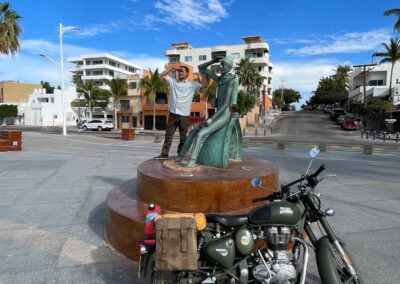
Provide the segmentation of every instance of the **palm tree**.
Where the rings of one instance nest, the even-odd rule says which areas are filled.
[[[389,10],[388,10],[384,12],[384,16],[388,16],[395,15],[397,16],[397,20],[394,26],[394,30],[399,31],[400,31],[400,9],[391,9]]]
[[[78,92],[82,93],[83,91],[83,96],[85,101],[88,105],[89,115],[89,119],[92,119],[92,110],[95,105],[97,105],[103,108],[104,109],[108,105],[109,93],[106,91],[101,89],[94,85],[94,84],[93,80],[87,80],[89,81],[81,82],[79,86],[77,86]]]
[[[19,49],[19,40],[18,38],[21,32],[21,28],[19,25],[19,20],[21,17],[15,11],[11,9],[9,3],[0,3],[0,53],[8,55],[14,56]]]
[[[383,43],[382,44],[386,50],[385,52],[379,52],[375,53],[375,56],[382,57],[384,57],[380,62],[379,64],[386,63],[391,63],[390,83],[389,84],[389,98],[391,98],[392,80],[394,66],[396,62],[400,60],[400,40],[397,38],[394,38],[390,39],[390,45]]]
[[[215,81],[210,78],[208,80],[208,85],[203,91],[205,95],[206,102],[205,103],[205,119],[209,118],[208,117],[208,103],[209,99],[215,98],[216,96],[217,89],[217,85]]]
[[[127,94],[128,86],[126,80],[120,79],[119,78],[115,79],[110,80],[105,80],[105,82],[110,88],[110,93],[114,100],[114,124],[115,128],[118,128],[117,121],[117,104],[118,98]]]
[[[150,68],[149,72],[150,74],[141,79],[139,83],[140,87],[144,89],[148,97],[149,102],[153,102],[153,130],[156,130],[155,114],[156,106],[156,94],[161,92],[166,93],[168,92],[168,86],[165,81],[161,78],[158,69],[158,67],[153,73]]]
[[[255,74],[259,74],[254,70],[252,63],[248,57],[244,57],[246,58],[242,58],[235,68],[237,76],[238,76],[239,80],[239,84],[243,86],[245,89],[246,93],[248,93],[252,87],[253,86],[254,78]]]

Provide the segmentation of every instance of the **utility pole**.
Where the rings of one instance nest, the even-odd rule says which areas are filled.
[[[357,65],[353,65],[354,68],[363,68],[363,101],[365,109],[366,109],[367,105],[366,85],[366,73],[372,69],[373,68],[368,68],[366,67],[370,67],[378,65],[375,63],[371,63],[373,64],[365,64]],[[366,117],[364,113],[363,118],[363,126],[365,129],[366,125]]]
[[[284,99],[283,101],[284,94],[283,92],[284,88],[284,84],[286,80],[286,77],[282,77],[280,78],[281,84],[281,100],[283,106],[284,103]]]

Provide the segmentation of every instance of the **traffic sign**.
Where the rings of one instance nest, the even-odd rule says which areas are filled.
[[[396,119],[385,119],[385,122],[390,123],[394,123],[398,120]]]

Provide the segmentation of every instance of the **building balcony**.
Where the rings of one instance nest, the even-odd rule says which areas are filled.
[[[265,42],[262,42],[258,43],[254,43],[246,44],[246,49],[254,49],[269,50],[269,45]]]
[[[183,50],[171,49],[169,50],[165,50],[165,55],[168,56],[176,55],[180,55],[180,52]]]
[[[262,57],[248,57],[253,64],[266,65],[268,65],[269,61],[269,57],[266,55]]]
[[[102,79],[112,80],[113,78],[113,76],[107,75],[84,75],[80,78],[82,78],[82,80],[104,80]]]

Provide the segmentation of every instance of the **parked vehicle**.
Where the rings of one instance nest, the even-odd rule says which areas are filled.
[[[357,130],[357,126],[354,119],[345,119],[341,125],[341,128],[344,130]]]
[[[82,126],[88,121],[85,119],[81,119],[83,120],[77,120],[77,125],[78,129],[82,128]]]
[[[350,120],[354,120],[354,115],[351,113],[344,113],[346,114],[342,114],[337,117],[336,121],[338,125],[342,125],[342,124],[346,119]]]
[[[335,215],[334,209],[323,210],[319,196],[315,192],[316,185],[327,177],[317,178],[325,168],[323,164],[314,174],[307,174],[312,162],[319,153],[317,146],[309,152],[311,160],[306,173],[296,180],[286,185],[282,185],[280,190],[265,197],[252,199],[254,203],[270,201],[255,208],[247,215],[238,215],[232,216],[213,214],[206,214],[207,225],[195,234],[188,234],[185,228],[195,228],[197,223],[189,225],[181,219],[173,218],[172,222],[164,222],[162,215],[156,218],[155,224],[156,238],[152,238],[147,235],[139,245],[141,254],[139,272],[139,278],[144,279],[146,283],[165,283],[165,278],[171,283],[266,283],[273,284],[308,283],[307,274],[310,249],[314,250],[319,273],[323,284],[353,283],[364,283],[345,243],[337,237],[327,218]],[[193,265],[192,269],[166,269],[162,270],[156,267],[171,267],[178,263],[185,267]],[[254,178],[251,182],[254,187],[264,188],[259,178]],[[155,212],[148,212],[145,227],[149,228],[149,222]],[[318,234],[323,233],[320,238],[312,231],[318,227]],[[170,225],[171,232],[165,228],[166,224]],[[170,254],[168,259],[162,257]],[[192,252],[193,240],[195,244]]]
[[[332,106],[325,106],[324,111],[326,113],[330,113],[333,108]]]
[[[345,114],[345,110],[340,108],[336,108],[332,110],[330,114],[330,118],[335,121],[336,121],[337,117],[343,114]]]
[[[291,109],[291,108],[290,104],[284,104],[281,109],[283,111],[290,111]]]
[[[100,131],[105,130],[110,130],[114,128],[112,122],[107,120],[107,121],[96,119],[88,122],[86,122],[82,125],[82,129],[85,130],[96,130]]]

